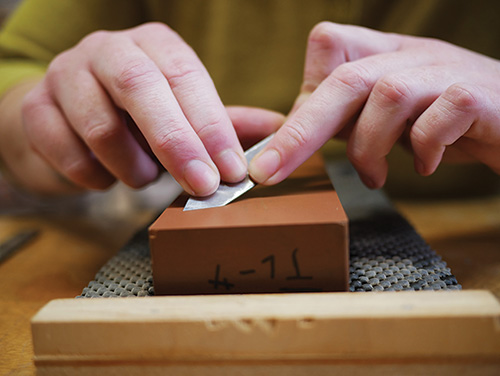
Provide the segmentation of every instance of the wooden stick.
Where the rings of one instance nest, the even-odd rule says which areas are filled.
[[[100,368],[130,374],[143,374],[145,368],[152,374],[169,371],[173,374],[211,375],[230,374],[234,372],[289,374],[313,369],[321,375],[344,369],[371,371],[373,375],[388,369],[413,374],[413,370],[438,371],[477,371],[498,371],[500,366],[500,303],[487,291],[433,292],[280,294],[205,296],[180,296],[147,298],[55,300],[46,305],[32,320],[32,327],[35,361],[40,374],[59,374],[91,374]]]

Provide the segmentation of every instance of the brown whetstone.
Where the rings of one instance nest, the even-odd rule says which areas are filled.
[[[316,153],[283,182],[275,186],[258,186],[234,202],[224,207],[190,211],[182,211],[188,196],[182,194],[151,226],[149,230],[155,294],[265,293],[294,291],[299,292],[342,291],[348,290],[348,220],[337,195],[325,171],[323,158]]]

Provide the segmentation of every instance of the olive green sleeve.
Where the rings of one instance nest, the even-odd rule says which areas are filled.
[[[143,22],[145,10],[142,1],[135,0],[27,0],[22,3],[6,22],[0,32],[0,96],[11,87],[17,83],[30,77],[43,74],[48,63],[59,53],[73,46],[86,35],[96,30],[116,30],[131,27]]]

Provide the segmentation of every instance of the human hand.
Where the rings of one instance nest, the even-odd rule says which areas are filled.
[[[218,187],[219,181],[236,182],[244,178],[247,172],[246,161],[235,130],[227,113],[206,70],[192,49],[173,31],[163,24],[146,24],[132,29],[114,32],[99,31],[89,35],[73,48],[60,54],[52,61],[44,78],[25,98],[22,110],[26,134],[32,147],[60,174],[78,186],[93,189],[105,189],[117,179],[133,187],[141,187],[153,181],[160,171],[152,153],[188,193],[201,196],[210,194]]]
[[[399,139],[413,150],[415,169],[422,175],[432,174],[445,156],[455,160],[473,159],[484,163],[500,174],[500,62],[441,41],[379,32],[359,27],[324,22],[314,28],[309,37],[302,88],[288,119],[268,145],[249,165],[250,175],[259,183],[274,184],[282,180],[333,136],[347,139],[347,154],[365,184],[373,189],[384,185],[388,169],[385,157]]]

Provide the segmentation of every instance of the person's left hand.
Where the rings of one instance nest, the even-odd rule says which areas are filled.
[[[309,37],[303,85],[288,119],[268,145],[249,165],[250,175],[259,183],[274,184],[281,181],[333,136],[348,138],[347,149],[348,156],[366,185],[372,188],[381,187],[385,182],[388,168],[385,158],[397,141],[402,140],[413,151],[416,170],[423,175],[433,174],[445,154],[450,159],[470,159],[480,161],[500,174],[500,62],[441,41],[379,32],[359,27],[324,22],[314,28]]]

